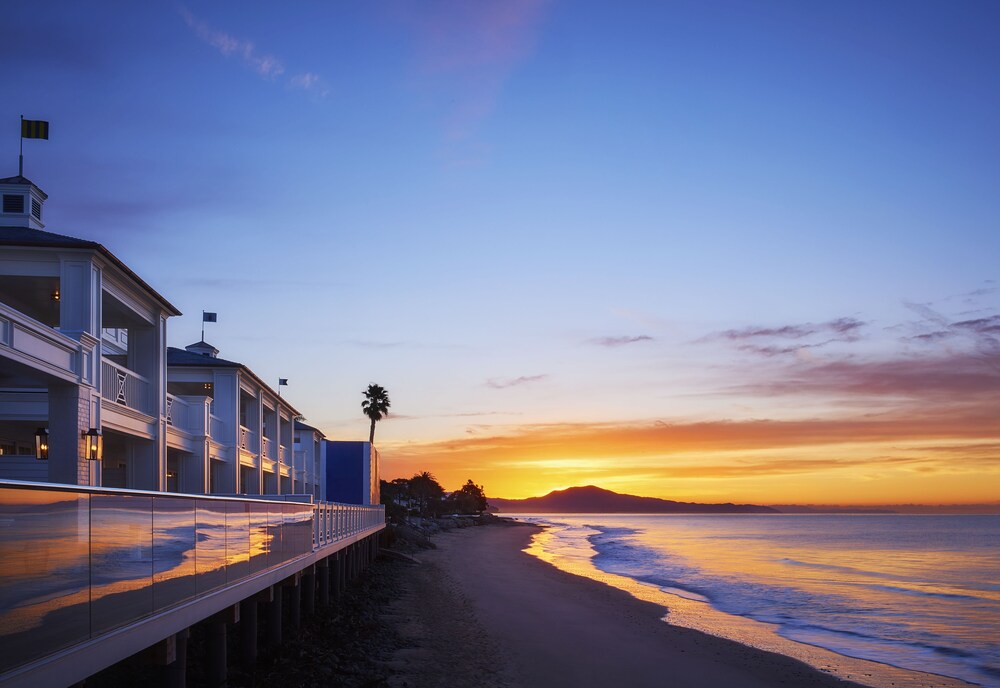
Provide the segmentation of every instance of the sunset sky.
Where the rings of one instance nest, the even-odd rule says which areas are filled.
[[[169,344],[180,347],[200,339],[202,309],[219,313],[205,334],[223,358],[244,362],[265,380],[290,379],[282,394],[331,439],[367,439],[360,394],[373,381],[389,389],[393,415],[376,430],[386,479],[429,470],[450,490],[471,478],[493,496],[519,498],[580,484],[678,500],[832,504],[998,502],[1000,493],[1000,4],[993,2],[614,2],[521,0],[350,2],[121,2],[10,3],[0,28],[5,87],[0,110],[0,177],[17,174],[19,116],[50,121],[50,141],[25,141],[25,175],[47,192],[47,230],[102,242],[185,314],[169,324]]]

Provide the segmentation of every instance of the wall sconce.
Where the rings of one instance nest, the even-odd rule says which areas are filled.
[[[102,460],[103,438],[99,430],[92,428],[82,434],[86,441],[86,455],[89,460]]]
[[[60,301],[61,296],[60,291],[61,290],[57,289],[52,292],[51,291],[50,297],[52,301],[56,301],[56,302]]]
[[[44,460],[48,459],[49,451],[49,446],[48,442],[49,430],[46,428],[38,428],[35,434],[35,458],[38,460]]]

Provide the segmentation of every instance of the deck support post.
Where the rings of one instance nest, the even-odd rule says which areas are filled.
[[[302,593],[302,608],[306,615],[310,616],[314,614],[316,605],[316,585],[315,566],[311,566],[304,571],[301,579]]]
[[[292,630],[297,631],[301,624],[301,611],[302,605],[301,594],[302,588],[297,575],[289,579],[287,585],[281,586],[287,589],[288,593],[289,615],[289,625]]]
[[[206,674],[207,682],[211,685],[221,685],[226,681],[228,664],[227,655],[227,620],[223,612],[208,618],[206,625]]]
[[[281,587],[277,587],[272,590],[271,600],[266,605],[266,639],[268,645],[280,645],[282,641],[282,591]]]
[[[187,642],[189,634],[189,629],[185,628],[174,635],[174,658],[172,662],[167,665],[166,670],[165,683],[168,688],[185,688],[186,684],[187,648]]]
[[[330,566],[329,557],[321,560],[318,564],[318,576],[319,598],[319,603],[321,607],[327,607],[330,603]]]
[[[240,615],[241,659],[242,664],[247,667],[254,665],[257,660],[258,612],[258,604],[256,599],[252,597],[240,602]]]

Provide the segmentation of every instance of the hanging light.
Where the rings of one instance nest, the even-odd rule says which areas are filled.
[[[50,299],[57,302],[61,300],[61,294],[59,289],[57,287],[50,295]]]
[[[103,438],[99,430],[95,428],[91,428],[82,435],[86,441],[86,455],[89,460],[102,460]]]
[[[43,460],[48,459],[49,449],[48,439],[49,431],[47,428],[38,428],[35,434],[35,458],[38,460]]]

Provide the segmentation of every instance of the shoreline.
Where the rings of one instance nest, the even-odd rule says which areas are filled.
[[[640,598],[615,586],[562,570],[525,552],[540,527],[513,523],[441,533],[435,537],[436,549],[418,554],[423,572],[410,581],[416,595],[428,582],[454,594],[460,606],[474,615],[470,622],[481,633],[492,651],[480,656],[491,669],[488,682],[449,685],[516,686],[699,686],[739,686],[749,688],[771,686],[849,688],[863,684],[848,680],[868,678],[846,674],[833,667],[821,670],[789,656],[768,651],[695,630],[663,622],[664,605]],[[926,681],[910,685],[937,686],[929,675]],[[434,685],[419,681],[400,685]]]
[[[340,600],[309,618],[283,646],[262,647],[258,665],[231,667],[228,685],[234,688],[276,684],[292,688],[335,684],[347,688],[604,688],[608,686],[692,688],[855,688],[873,683],[864,666],[890,669],[895,688],[938,688],[971,684],[857,660],[848,670],[840,655],[823,650],[836,660],[816,666],[790,656],[664,621],[677,613],[666,604],[674,598],[651,586],[634,583],[630,591],[605,576],[601,580],[562,569],[525,551],[544,528],[506,519],[488,519],[488,524],[472,527],[472,523],[433,523],[408,529],[397,542],[400,550],[383,550],[376,564],[350,586]],[[201,673],[203,643],[193,636],[189,656],[189,686],[208,688]],[[124,666],[95,685],[136,685],[139,674]],[[238,634],[230,635],[231,650],[236,657]]]
[[[838,677],[847,685],[851,681],[872,688],[973,688],[977,685],[955,678],[844,655],[820,646],[792,640],[778,634],[774,625],[716,610],[706,601],[693,599],[666,591],[657,586],[597,569],[589,559],[585,563],[562,560],[552,556],[544,547],[544,538],[532,537],[530,545],[524,549],[526,553],[570,576],[576,576],[623,591],[639,600],[659,606],[664,611],[663,624],[674,628],[689,629],[712,637],[729,641],[759,652],[783,656],[804,664],[822,674]],[[535,532],[544,536],[545,526],[516,521],[514,522],[539,529]]]

